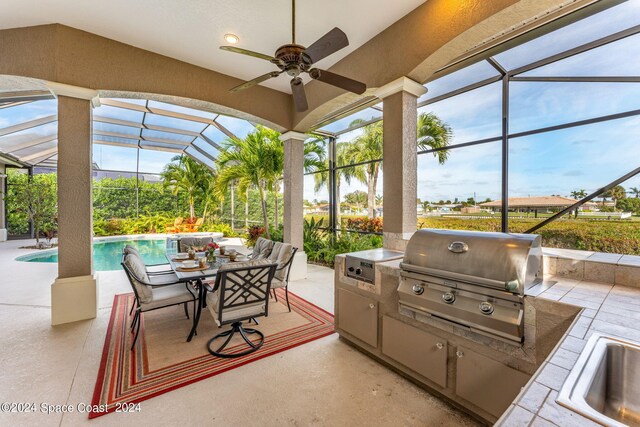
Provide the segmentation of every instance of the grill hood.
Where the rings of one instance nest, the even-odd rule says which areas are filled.
[[[484,232],[432,229],[423,229],[417,231],[409,240],[401,268],[406,271],[471,283],[508,291],[522,295],[525,290],[542,279],[542,258],[541,239],[539,235],[525,234],[492,233]]]

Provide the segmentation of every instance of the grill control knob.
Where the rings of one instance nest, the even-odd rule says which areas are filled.
[[[350,272],[354,272],[354,267],[349,267],[348,270]]]
[[[461,350],[457,350],[459,351],[456,351],[456,355],[458,358],[462,358],[464,355],[464,354]]]
[[[442,350],[444,346],[443,343],[438,342],[436,345],[437,349],[441,350],[441,348]]]
[[[413,293],[417,295],[420,295],[424,293],[424,288],[423,286],[419,284],[415,284],[412,288]]]
[[[358,267],[355,271],[356,275],[360,275],[362,274],[362,270],[359,268]]]
[[[493,313],[494,309],[493,305],[489,302],[485,301],[480,303],[479,306],[480,311],[484,314],[489,315]]]
[[[453,304],[455,300],[455,294],[451,292],[447,292],[442,295],[442,299],[445,303],[449,304]]]

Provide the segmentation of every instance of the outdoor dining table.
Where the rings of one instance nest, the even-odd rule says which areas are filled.
[[[208,280],[214,279],[220,266],[229,262],[229,258],[218,255],[215,262],[211,264],[206,270],[202,270],[184,271],[179,269],[183,260],[179,259],[175,259],[176,253],[165,255],[170,266],[175,273],[179,282],[190,283],[198,293],[198,302],[194,316],[192,328],[187,339],[187,343],[191,341],[196,332],[199,321],[201,316],[202,308],[206,307],[206,300],[207,287],[204,282]],[[196,259],[206,256],[204,252],[196,253]],[[241,253],[239,253],[240,257],[247,256]],[[246,258],[240,258],[241,261],[246,260]]]
[[[206,307],[205,299],[207,290],[204,282],[208,279],[214,279],[220,266],[228,262],[230,259],[223,257],[217,257],[215,262],[213,263],[205,270],[183,271],[179,269],[183,260],[179,260],[175,259],[176,254],[167,254],[166,257],[172,269],[180,282],[190,283],[198,293],[198,302],[194,316],[192,328],[186,342],[190,342],[196,332],[203,307]],[[204,253],[197,253],[196,258],[204,256]]]

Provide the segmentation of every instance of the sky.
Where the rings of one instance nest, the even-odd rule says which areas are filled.
[[[511,139],[509,153],[509,196],[516,197],[558,194],[568,196],[572,191],[582,189],[591,192],[640,165],[640,116]],[[511,82],[510,87],[509,130],[513,133],[632,110],[640,108],[640,83]],[[492,143],[450,150],[447,162],[440,166],[431,153],[418,156],[418,196],[422,201],[463,200],[475,196],[477,200],[501,198],[501,143]],[[640,0],[630,0],[622,4],[499,54],[494,58],[508,70],[639,24]],[[452,145],[501,135],[501,83],[497,82],[421,108],[418,112],[433,112],[453,129]],[[524,76],[640,76],[640,35],[636,35],[564,60],[527,72]],[[424,85],[429,90],[420,100],[429,99],[458,88],[497,75],[497,70],[483,61]],[[136,149],[95,144],[94,161],[103,169],[136,171]],[[0,110],[0,128],[56,113],[56,100],[49,100]],[[175,153],[140,149],[140,172],[159,173]],[[35,136],[56,135],[56,122],[0,138],[0,151]],[[147,114],[147,123],[201,132],[206,124]],[[139,122],[143,113],[104,105],[94,110],[94,115]],[[325,126],[324,130],[336,132],[346,128],[355,119],[368,119],[381,116],[381,112],[372,108],[367,109]],[[240,138],[245,136],[254,128],[248,121],[220,115],[216,120]],[[149,106],[213,119],[215,114],[149,100]],[[313,176],[304,176],[304,199],[328,200],[327,187],[315,192]],[[136,135],[137,129],[95,122],[95,129]],[[367,191],[364,183],[353,181],[342,185],[341,196],[356,190]],[[222,142],[226,136],[213,126],[203,132],[215,142]],[[22,150],[17,154],[24,155],[55,146],[55,141]],[[179,139],[183,137],[144,129],[144,136]],[[198,138],[196,144],[214,158],[217,150]],[[351,141],[362,133],[361,129],[340,136],[337,141]],[[640,187],[640,176],[622,184],[626,187]],[[383,171],[379,177],[377,193],[381,195],[384,167],[393,167],[383,163]],[[204,161],[209,161],[195,149],[189,149],[190,154]],[[145,100],[123,100],[143,105]]]
[[[509,197],[520,197],[558,194],[568,197],[572,191],[583,189],[590,193],[640,166],[640,116],[511,139],[509,151]],[[632,110],[640,109],[640,83],[510,82],[509,130],[511,134],[530,130]],[[450,150],[447,162],[440,166],[431,153],[418,156],[418,196],[422,201],[464,200],[475,195],[477,200],[501,199],[501,142],[490,143]],[[495,59],[509,70],[639,24],[640,0],[631,0],[620,5],[497,55]],[[497,82],[454,97],[420,108],[419,112],[433,112],[453,129],[452,145],[501,135],[501,83]],[[558,62],[527,72],[522,76],[640,76],[640,35],[636,35]],[[428,93],[420,99],[429,99],[475,82],[498,75],[495,69],[483,61],[427,84]],[[326,189],[314,193],[313,177],[305,177],[305,199],[328,199]],[[340,121],[343,129],[354,118],[368,119],[381,113],[367,110]],[[357,190],[367,191],[364,184],[352,183],[341,186],[341,195]],[[640,187],[640,176],[621,184],[626,187]],[[362,131],[354,131],[341,136],[340,141],[356,138]],[[338,127],[334,124],[325,128],[337,132]]]

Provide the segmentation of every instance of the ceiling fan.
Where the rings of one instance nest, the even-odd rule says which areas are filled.
[[[307,48],[295,43],[295,0],[292,0],[292,43],[281,46],[276,50],[275,55],[271,56],[232,46],[219,46],[223,50],[238,53],[266,60],[276,65],[280,70],[270,72],[230,89],[230,92],[237,92],[254,86],[269,79],[277,77],[282,73],[286,73],[293,78],[290,83],[296,110],[300,112],[307,110],[308,106],[303,82],[299,75],[307,72],[311,78],[358,94],[366,92],[366,85],[358,81],[324,70],[312,68],[313,64],[349,45],[346,34],[337,27],[333,29]]]

